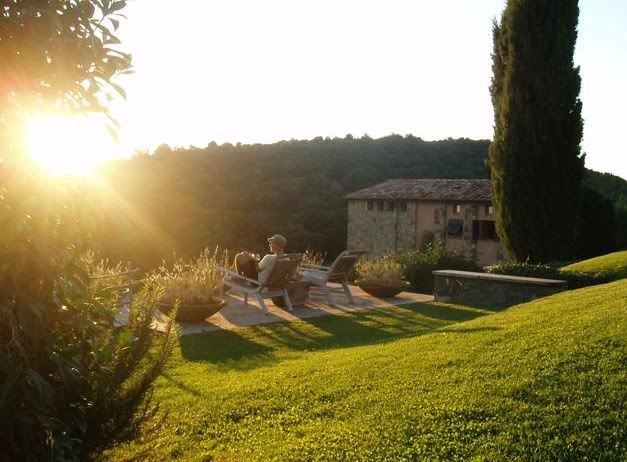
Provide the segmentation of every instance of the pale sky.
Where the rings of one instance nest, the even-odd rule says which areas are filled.
[[[411,133],[427,140],[454,138],[491,139],[493,114],[488,88],[491,80],[491,20],[501,14],[505,0],[373,1],[281,1],[137,0],[129,2],[119,34],[126,48],[133,54],[135,73],[119,81],[127,89],[128,101],[114,103],[113,112],[122,124],[120,150],[151,149],[164,142],[174,146],[205,146],[210,142],[268,143],[284,139],[309,139],[319,136],[380,136]],[[627,0],[581,0],[576,64],[581,65],[583,113],[585,124],[583,150],[588,153],[586,167],[627,177],[627,156],[623,134],[625,119],[621,111],[627,107]]]

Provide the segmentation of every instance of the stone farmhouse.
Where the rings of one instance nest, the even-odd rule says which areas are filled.
[[[481,265],[493,264],[504,258],[504,252],[495,230],[495,218],[491,198],[491,181],[482,179],[393,179],[347,195],[348,205],[348,248],[362,248],[377,256],[391,251],[419,248],[425,239],[434,239],[444,242],[448,248],[473,258]]]

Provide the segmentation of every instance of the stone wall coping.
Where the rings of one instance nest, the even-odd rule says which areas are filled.
[[[448,276],[462,278],[516,283],[521,284],[548,286],[566,286],[568,282],[561,280],[545,279],[496,274],[473,272],[454,270],[435,270],[432,274],[442,276]]]

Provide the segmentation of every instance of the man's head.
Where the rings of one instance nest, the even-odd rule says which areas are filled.
[[[270,246],[270,250],[275,254],[284,252],[287,244],[286,238],[278,234],[276,234],[271,237],[267,239]]]

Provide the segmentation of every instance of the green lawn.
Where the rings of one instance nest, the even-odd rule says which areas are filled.
[[[614,279],[627,278],[627,251],[620,251],[571,264],[562,268],[562,271],[576,271],[590,273],[602,273]]]
[[[610,284],[567,292],[498,313],[435,303],[383,309],[337,317],[333,316],[185,337],[167,370],[155,384],[155,397],[161,402],[161,414],[168,413],[160,426],[151,421],[139,436],[101,454],[102,460],[413,460],[417,459],[476,460],[626,460],[627,450],[627,279]]]

